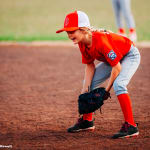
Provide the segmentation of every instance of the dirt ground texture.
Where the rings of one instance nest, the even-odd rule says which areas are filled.
[[[68,133],[66,132],[67,128],[74,124],[77,120],[78,116],[77,99],[81,89],[85,66],[81,64],[81,55],[77,47],[61,45],[43,46],[36,46],[16,44],[17,45],[0,45],[0,145],[0,149],[29,150],[99,150],[150,150],[150,144],[150,82],[150,48],[146,47],[138,47],[142,57],[140,67],[132,79],[128,87],[132,102],[134,117],[135,121],[139,123],[139,127],[140,135],[136,138],[120,139],[114,140],[110,137],[119,130],[123,122],[123,115],[116,97],[113,90],[111,90],[111,100],[106,101],[102,109],[102,114],[100,114],[98,110],[94,116],[96,128],[94,132]],[[9,146],[10,144],[13,148],[5,148],[1,146]]]

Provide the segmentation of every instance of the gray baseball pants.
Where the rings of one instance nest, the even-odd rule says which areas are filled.
[[[113,87],[116,95],[125,94],[123,93],[128,93],[127,88],[127,86],[130,81],[132,77],[136,71],[140,63],[140,54],[137,48],[132,45],[131,46],[130,50],[127,54],[120,62],[122,67],[120,74],[118,75],[113,84]],[[101,63],[100,63],[96,66],[94,75],[92,81],[91,86],[91,90],[99,86],[110,77],[111,72],[112,68],[108,63],[103,62]]]

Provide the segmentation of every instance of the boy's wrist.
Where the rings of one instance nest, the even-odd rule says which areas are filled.
[[[105,91],[107,91],[108,93],[108,88],[106,86]]]
[[[111,88],[112,87],[107,86],[105,89],[105,91],[109,92]]]
[[[85,88],[83,88],[81,91],[81,94],[83,94],[87,92],[88,92],[88,88],[83,89]]]

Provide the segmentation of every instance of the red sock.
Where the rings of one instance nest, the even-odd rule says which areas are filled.
[[[134,28],[130,28],[129,31],[131,33],[135,32],[135,29]]]
[[[83,114],[83,120],[93,121],[92,120],[92,113],[87,113],[89,114]]]
[[[124,117],[125,121],[134,126],[136,126],[136,124],[134,122],[132,110],[131,102],[130,98],[128,94],[121,94],[117,96],[120,103],[121,108],[124,115]]]
[[[120,28],[118,29],[119,33],[124,34],[125,34],[125,32],[124,28]]]

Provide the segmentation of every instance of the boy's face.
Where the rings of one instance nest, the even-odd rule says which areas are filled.
[[[79,44],[77,43],[82,42],[83,38],[83,34],[81,30],[77,30],[73,31],[67,31],[68,37],[68,38],[74,42],[74,44]]]

